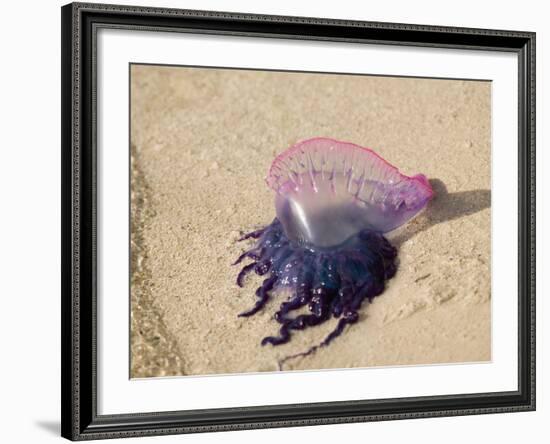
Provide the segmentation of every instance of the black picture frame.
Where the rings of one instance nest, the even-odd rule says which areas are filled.
[[[62,437],[77,440],[307,425],[524,411],[535,410],[535,33],[312,18],[276,16],[79,3],[62,6],[61,61],[62,119],[62,304]],[[518,56],[519,76],[519,134],[518,145],[519,167],[519,192],[518,347],[518,391],[319,403],[108,415],[97,415],[96,342],[96,159],[95,40],[98,27],[152,30],[364,43],[369,43],[513,52]]]

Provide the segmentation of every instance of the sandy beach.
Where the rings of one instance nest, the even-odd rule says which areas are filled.
[[[279,331],[273,315],[284,298],[276,295],[263,310],[248,319],[236,316],[254,304],[256,288],[263,278],[252,275],[241,289],[234,282],[240,267],[231,265],[250,243],[237,242],[239,235],[270,223],[274,217],[274,196],[263,180],[274,157],[295,142],[321,135],[370,147],[407,175],[422,173],[428,177],[437,196],[420,216],[387,238],[399,249],[399,268],[383,294],[361,307],[360,320],[329,346],[309,356],[286,361],[283,370],[296,370],[490,361],[491,355],[491,82],[209,69],[132,65],[131,72],[131,377],[141,377],[278,371],[278,360],[316,345],[334,328],[336,320],[296,333],[287,345],[261,347],[260,340]]]

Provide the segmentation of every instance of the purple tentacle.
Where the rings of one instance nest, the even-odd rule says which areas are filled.
[[[279,331],[279,336],[269,336],[262,339],[261,344],[263,346],[270,344],[275,346],[280,345],[286,343],[290,340],[290,335],[289,331],[288,324],[283,324]]]
[[[323,340],[320,346],[324,347],[326,346],[342,333],[346,325],[355,323],[358,319],[358,312],[351,312],[343,316],[343,318],[339,320],[337,325],[335,329]]]
[[[256,261],[252,263],[247,265],[242,268],[237,277],[236,282],[238,286],[242,288],[244,284],[244,279],[249,272],[253,270],[256,265]]]
[[[272,289],[276,280],[275,276],[271,276],[263,281],[262,285],[256,289],[256,294],[258,298],[253,308],[249,310],[239,314],[239,317],[247,317],[257,313],[260,309],[264,307],[267,302],[269,298],[269,293]]]
[[[236,265],[240,263],[246,258],[250,258],[256,261],[260,259],[262,253],[261,252],[254,249],[250,250],[248,250],[241,254],[237,259],[232,265]]]
[[[237,239],[237,241],[243,241],[251,238],[256,239],[260,237],[265,231],[268,228],[266,227],[259,229],[248,233],[244,235]]]

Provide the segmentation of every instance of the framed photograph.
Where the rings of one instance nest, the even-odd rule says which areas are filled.
[[[74,3],[62,7],[62,436],[77,440],[535,410],[535,33],[526,32]]]

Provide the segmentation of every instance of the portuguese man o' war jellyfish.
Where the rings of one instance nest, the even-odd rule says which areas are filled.
[[[272,164],[266,182],[275,193],[276,218],[268,226],[245,235],[239,240],[256,239],[255,245],[240,256],[234,264],[250,258],[252,262],[244,266],[237,277],[237,284],[242,287],[246,275],[252,271],[265,278],[256,291],[257,300],[254,306],[239,316],[251,316],[263,308],[271,296],[279,289],[286,289],[290,295],[280,306],[274,317],[281,326],[278,335],[265,337],[260,343],[276,345],[288,342],[293,331],[321,324],[333,317],[339,319],[335,328],[321,343],[298,355],[307,355],[319,347],[327,345],[343,332],[344,328],[358,320],[358,311],[365,300],[370,301],[383,292],[386,280],[392,278],[396,271],[396,250],[383,235],[406,223],[422,210],[433,196],[432,188],[425,175],[405,176],[373,151],[354,144],[326,138],[313,138],[294,145],[279,155]]]

